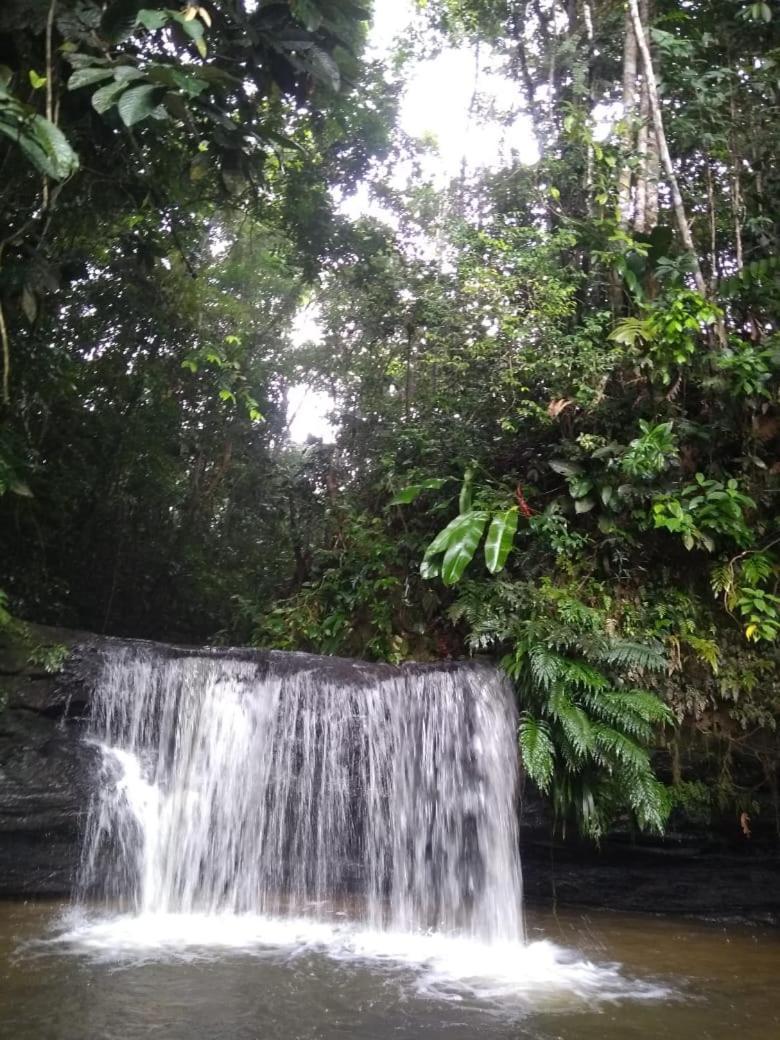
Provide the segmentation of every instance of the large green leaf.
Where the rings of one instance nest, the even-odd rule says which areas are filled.
[[[120,117],[127,127],[131,127],[151,115],[157,107],[161,95],[160,88],[155,84],[144,84],[127,90],[119,100],[118,109]]]
[[[508,510],[495,515],[489,527],[485,545],[485,557],[487,568],[492,575],[503,569],[514,541],[518,523],[518,509],[515,505]]]
[[[75,70],[68,80],[67,86],[68,90],[74,90],[85,86],[92,85],[106,79],[112,78],[114,73],[112,69],[103,67],[88,67]]]
[[[57,126],[14,98],[7,95],[0,97],[0,132],[13,140],[36,168],[53,179],[62,180],[74,173],[79,167],[78,157],[65,136]]]
[[[450,586],[455,585],[473,558],[484,531],[489,515],[483,511],[471,511],[459,516],[449,538],[442,563],[442,579],[445,585]]]
[[[120,94],[126,89],[127,85],[124,81],[113,81],[98,89],[92,96],[91,103],[96,112],[103,114],[115,105]]]

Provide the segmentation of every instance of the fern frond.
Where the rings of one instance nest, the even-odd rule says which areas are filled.
[[[629,735],[634,739],[643,743],[650,743],[653,735],[653,726],[637,712],[633,710],[631,694],[626,694],[614,691],[595,694],[586,694],[583,699],[584,705],[594,718],[610,725]]]
[[[581,758],[585,758],[594,746],[594,734],[591,722],[586,712],[572,701],[563,689],[559,688],[552,692],[549,701],[550,710],[562,729],[577,754]]]
[[[544,644],[534,644],[528,651],[528,657],[531,673],[536,683],[544,690],[549,690],[560,675],[561,667],[561,657],[553,650]]]
[[[598,669],[581,661],[562,658],[560,670],[560,680],[576,688],[591,691],[607,689],[610,685],[607,679]]]
[[[630,786],[628,792],[629,800],[638,822],[642,829],[654,831],[662,834],[671,809],[671,799],[667,788],[649,772],[638,777]]]
[[[547,792],[553,776],[555,753],[547,725],[542,721],[527,715],[521,719],[519,730],[519,743],[523,764],[528,775],[542,792]]]
[[[636,742],[627,735],[609,727],[600,725],[594,728],[596,746],[604,755],[606,759],[621,764],[636,775],[642,775],[650,771],[650,763],[648,753]]]
[[[646,642],[642,643],[624,639],[611,639],[603,651],[603,659],[606,663],[620,667],[659,672],[665,670],[667,665],[666,657],[662,645],[657,642]]]

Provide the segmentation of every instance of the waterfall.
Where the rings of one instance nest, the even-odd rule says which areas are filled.
[[[482,665],[374,666],[294,654],[173,651],[141,644],[117,647],[106,656],[95,692],[88,739],[102,748],[101,778],[86,820],[79,888],[82,901],[102,899],[113,907],[138,914],[241,914],[327,916],[340,912],[374,930],[454,932],[491,941],[522,939],[521,881],[515,799],[517,783],[516,715],[510,687],[495,670]]]

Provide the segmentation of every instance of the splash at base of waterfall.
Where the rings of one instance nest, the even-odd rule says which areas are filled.
[[[625,977],[616,964],[597,964],[547,940],[524,943],[509,941],[485,942],[474,938],[437,932],[413,933],[362,928],[346,919],[329,921],[307,917],[270,917],[252,914],[154,914],[98,916],[76,910],[68,914],[54,943],[70,952],[103,963],[132,965],[176,961],[209,961],[235,955],[287,959],[319,954],[340,962],[355,962],[402,977],[401,981],[418,993],[456,1001],[473,998],[513,1008],[550,1005],[668,999],[669,988]]]

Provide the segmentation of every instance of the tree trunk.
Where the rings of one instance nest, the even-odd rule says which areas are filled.
[[[684,247],[690,256],[696,288],[702,295],[706,295],[706,285],[698,258],[696,253],[681,194],[667,142],[652,60],[647,40],[642,23],[637,0],[628,0],[628,7],[630,12],[644,71],[651,115],[660,157],[670,186],[676,225]]]
[[[632,214],[631,193],[632,173],[629,159],[632,149],[634,137],[636,105],[637,44],[630,14],[627,10],[625,17],[623,66],[623,88],[622,92],[624,129],[622,135],[622,142],[624,150],[624,163],[620,171],[618,187],[620,225],[625,231],[629,226]]]
[[[643,76],[641,86],[639,113],[640,125],[637,140],[637,172],[636,197],[634,215],[634,230],[638,233],[645,233],[647,225],[648,164],[648,140],[654,136],[649,127],[649,103],[646,80]]]

